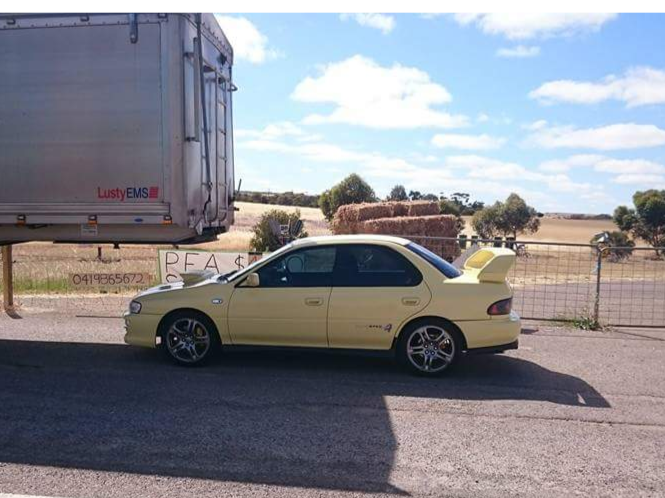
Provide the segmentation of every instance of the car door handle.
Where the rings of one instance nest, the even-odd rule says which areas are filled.
[[[420,299],[415,297],[404,297],[406,298],[402,298],[402,304],[408,306],[416,306],[420,303]]]
[[[305,300],[305,304],[309,306],[318,306],[322,305],[324,301],[323,298],[306,298]]]

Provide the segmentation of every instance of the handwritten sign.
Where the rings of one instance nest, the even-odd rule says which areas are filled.
[[[147,273],[132,273],[121,272],[117,273],[73,273],[69,274],[69,284],[73,287],[86,287],[105,288],[128,287],[146,287],[150,285],[151,281],[151,275]]]
[[[204,270],[208,270],[222,274],[243,269],[250,264],[263,256],[263,253],[231,252],[215,252],[195,250],[158,250],[159,262],[159,268],[162,283],[169,283],[181,280],[180,274],[187,271]]]

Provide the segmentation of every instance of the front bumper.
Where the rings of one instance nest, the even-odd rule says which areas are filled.
[[[125,331],[124,342],[131,345],[152,348],[156,348],[156,338],[158,325],[162,317],[161,315],[139,314],[133,314],[126,311],[123,316],[125,327]]]
[[[456,322],[462,331],[465,337],[468,350],[480,348],[492,348],[515,349],[508,347],[517,341],[521,330],[521,320],[519,316],[516,312],[512,311],[509,315],[494,317],[488,320],[468,321],[460,321]]]

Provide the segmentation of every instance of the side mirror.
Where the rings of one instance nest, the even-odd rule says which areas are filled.
[[[259,287],[260,283],[260,278],[258,273],[250,273],[247,277],[245,281],[245,286],[250,287]]]

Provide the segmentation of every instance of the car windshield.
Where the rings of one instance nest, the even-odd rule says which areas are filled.
[[[411,242],[405,246],[424,259],[437,269],[449,279],[455,278],[460,276],[462,272],[433,252],[415,243]]]

